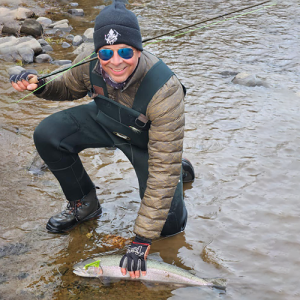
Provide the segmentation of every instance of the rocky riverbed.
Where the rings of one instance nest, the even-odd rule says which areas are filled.
[[[174,237],[155,241],[151,248],[151,254],[167,262],[192,271],[201,277],[224,277],[229,281],[225,295],[216,290],[202,288],[163,286],[146,286],[139,282],[120,282],[109,284],[75,276],[72,272],[73,264],[87,258],[105,252],[123,254],[126,240],[133,237],[133,226],[140,203],[136,175],[126,157],[119,150],[91,149],[81,152],[80,156],[93,181],[101,188],[96,191],[103,208],[103,217],[82,224],[66,235],[50,235],[44,227],[48,219],[65,207],[63,194],[57,182],[37,156],[32,137],[35,128],[45,117],[58,111],[92,101],[88,97],[72,102],[45,101],[30,95],[20,102],[24,94],[15,91],[10,85],[8,70],[12,67],[35,69],[39,74],[50,72],[59,66],[52,62],[63,60],[72,61],[87,41],[78,46],[73,45],[72,35],[83,37],[87,29],[92,30],[94,19],[104,5],[110,4],[111,0],[78,0],[78,6],[71,6],[71,1],[49,2],[24,1],[14,2],[0,0],[0,7],[13,10],[22,7],[32,10],[36,15],[27,19],[49,18],[54,23],[65,20],[64,28],[73,27],[69,32],[43,25],[43,37],[30,37],[38,47],[48,46],[41,39],[45,40],[53,50],[47,47],[44,53],[33,55],[33,62],[0,59],[0,249],[0,298],[12,300],[57,299],[165,299],[295,300],[300,298],[298,279],[300,262],[299,255],[300,240],[298,230],[300,226],[299,212],[300,150],[300,83],[299,60],[300,4],[294,0],[282,1],[273,6],[237,17],[212,24],[206,27],[177,37],[146,45],[145,49],[162,58],[176,73],[187,89],[185,104],[186,121],[184,147],[184,155],[193,162],[197,180],[184,186],[184,195],[189,217],[185,232]],[[212,1],[202,0],[129,0],[128,7],[137,14],[144,39],[254,4],[259,1],[216,0]],[[10,34],[0,38],[22,39],[25,45],[29,35]],[[51,56],[51,61],[37,62],[36,58],[41,54]],[[74,16],[68,9],[82,9],[85,16]],[[71,46],[63,48],[64,42]]]
[[[1,34],[0,41],[0,59],[5,61],[17,63],[18,68],[10,68],[8,71],[9,74],[17,74],[26,67],[30,69],[30,64],[33,63],[43,64],[47,63],[61,66],[71,64],[71,60],[66,59],[60,60],[53,58],[53,48],[61,47],[62,49],[71,47],[74,54],[79,54],[84,47],[92,47],[93,37],[93,27],[86,29],[83,34],[72,34],[73,28],[69,23],[69,18],[75,16],[80,18],[84,16],[84,11],[80,8],[73,8],[78,6],[78,3],[73,2],[69,3],[64,6],[65,12],[57,12],[58,8],[54,6],[50,6],[46,9],[42,2],[38,2],[39,6],[44,6],[45,10],[41,8],[37,9],[21,6],[17,8],[13,7],[0,7],[0,30]],[[42,15],[50,15],[55,13],[66,17],[63,19],[55,20]],[[47,67],[46,72],[50,71]]]

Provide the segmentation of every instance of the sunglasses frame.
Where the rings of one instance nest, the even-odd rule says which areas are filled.
[[[107,61],[111,59],[113,57],[115,50],[121,58],[126,60],[131,59],[134,55],[134,51],[135,53],[134,49],[133,49],[129,47],[124,47],[117,50],[107,49],[105,49],[107,48],[98,50],[98,54],[101,60]],[[130,49],[132,52],[132,56],[128,58],[121,57],[123,56],[121,55],[120,55],[119,51],[121,51],[125,49]],[[106,51],[104,50],[111,51],[112,51],[112,54],[108,59],[104,59],[100,51]]]

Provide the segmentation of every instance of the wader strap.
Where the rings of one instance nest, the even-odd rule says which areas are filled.
[[[147,73],[139,87],[135,97],[134,102],[132,108],[133,109],[140,112],[145,115],[146,115],[147,106],[155,94],[171,77],[174,73],[164,64],[162,60],[159,60]]]
[[[93,72],[94,67],[95,67],[98,60],[93,60],[95,61],[90,62],[90,80],[92,88],[92,93],[100,94],[102,93],[96,90],[98,88],[103,89],[104,96],[108,98],[108,93],[107,89],[106,84],[103,79],[102,76],[98,76],[95,74]],[[91,58],[93,58],[97,56],[96,52],[95,54],[93,54]]]

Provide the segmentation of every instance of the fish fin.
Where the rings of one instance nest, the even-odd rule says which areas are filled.
[[[204,278],[207,282],[211,283],[213,288],[214,288],[222,290],[226,290],[227,282],[227,280],[222,278]]]
[[[90,267],[95,267],[99,268],[100,266],[100,261],[102,260],[98,260],[96,261],[95,261],[91,263],[86,264],[84,267],[85,271],[86,270]]]

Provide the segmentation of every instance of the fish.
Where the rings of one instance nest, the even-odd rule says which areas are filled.
[[[122,275],[119,265],[122,255],[103,255],[80,262],[75,265],[74,264],[73,273],[79,276],[110,279],[138,280],[148,282],[154,282],[187,286],[205,286],[212,287],[224,290],[226,289],[226,279],[218,278],[201,278],[188,271],[173,265],[169,264],[149,258],[147,260],[147,273],[144,277],[142,274],[139,278],[132,279],[127,271],[127,275]]]

